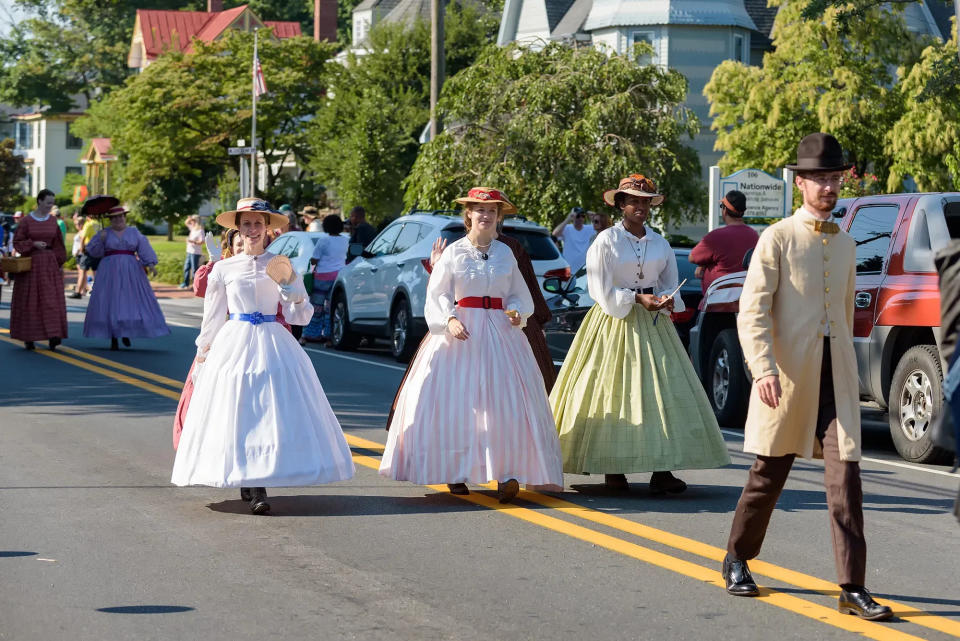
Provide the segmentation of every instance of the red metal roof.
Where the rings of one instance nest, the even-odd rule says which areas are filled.
[[[229,10],[218,12],[207,12],[164,10],[136,10],[148,60],[153,60],[165,50],[171,49],[190,52],[194,38],[207,42],[214,42],[247,8],[246,4]],[[275,36],[282,39],[301,35],[301,25],[297,22],[266,21],[265,25],[273,27]]]
[[[264,21],[264,24],[269,27],[273,27],[273,32],[276,37],[282,39],[300,36],[302,34],[300,22],[267,21]]]

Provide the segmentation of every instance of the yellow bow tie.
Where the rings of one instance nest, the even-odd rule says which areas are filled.
[[[830,234],[837,234],[840,230],[839,226],[834,222],[821,220],[807,220],[808,224],[812,225],[815,231]]]

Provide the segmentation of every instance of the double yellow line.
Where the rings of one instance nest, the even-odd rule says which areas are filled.
[[[720,576],[719,565],[725,554],[725,550],[702,542],[589,508],[553,496],[522,490],[519,500],[547,508],[556,516],[515,504],[503,505],[487,494],[475,492],[458,498],[558,533],[696,580],[721,589],[725,587]],[[912,640],[922,639],[887,624],[877,623],[841,614],[833,607],[828,607],[765,586],[756,600],[877,641]],[[62,345],[56,352],[38,348],[36,353],[178,401],[183,382]],[[754,574],[802,589],[833,597],[838,594],[838,586],[828,581],[756,559],[750,563]],[[960,623],[901,603],[882,599],[901,619],[960,639]],[[629,537],[648,541],[711,561],[709,567],[667,554],[631,541]],[[354,448],[382,454],[383,444],[346,433],[347,442]],[[377,470],[381,462],[377,457],[356,453],[352,456],[357,465]],[[585,526],[584,522],[628,535],[622,538]],[[0,341],[20,346],[20,342],[0,335]],[[428,486],[438,492],[446,492],[445,485]],[[7,329],[0,329],[0,334],[8,333]]]

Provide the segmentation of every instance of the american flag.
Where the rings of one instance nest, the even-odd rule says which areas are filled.
[[[255,95],[258,97],[269,92],[267,88],[258,56],[255,56],[253,63],[253,78]]]

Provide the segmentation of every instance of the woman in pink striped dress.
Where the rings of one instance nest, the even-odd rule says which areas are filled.
[[[559,443],[554,422],[535,357],[521,329],[534,310],[533,301],[510,248],[497,240],[496,225],[503,215],[517,210],[502,192],[486,188],[475,188],[457,202],[466,205],[463,216],[468,235],[445,249],[428,282],[425,315],[430,333],[411,365],[406,382],[398,397],[380,470],[381,475],[424,485],[446,483],[454,494],[468,494],[466,483],[496,482],[501,503],[514,499],[521,483],[562,489],[563,481]]]

